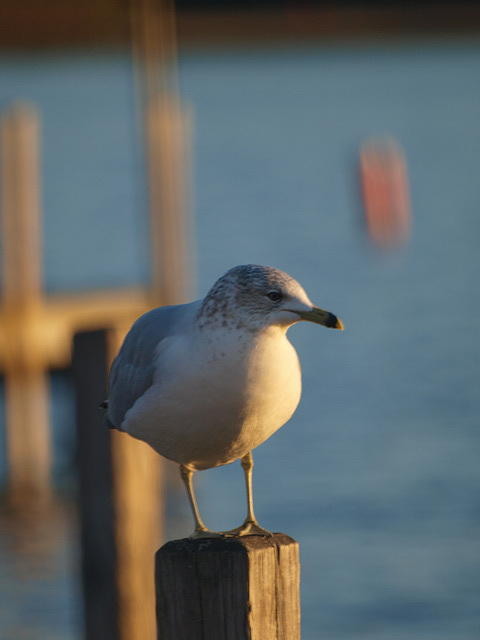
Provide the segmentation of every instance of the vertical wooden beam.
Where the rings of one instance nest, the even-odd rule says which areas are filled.
[[[169,542],[158,551],[156,557],[157,610],[158,640],[202,640],[206,639],[225,640],[300,640],[299,561],[298,544],[291,538],[283,534],[275,534],[271,537],[253,536],[237,538],[192,540],[185,539]]]
[[[163,304],[176,304],[188,301],[191,293],[190,286],[192,267],[192,249],[188,232],[190,212],[191,154],[190,143],[192,127],[191,111],[182,104],[178,92],[175,12],[173,0],[131,0],[132,45],[135,62],[138,107],[144,132],[147,162],[151,228],[151,249],[152,297]]]
[[[1,155],[2,177],[1,185],[2,201],[2,252],[3,256],[2,271],[2,300],[4,304],[17,305],[21,302],[30,304],[41,297],[42,289],[41,227],[39,159],[39,118],[36,110],[31,104],[19,103],[4,111],[1,121]]]
[[[146,116],[148,171],[151,213],[152,283],[152,292],[155,298],[160,296],[164,304],[179,304],[187,301],[190,293],[189,283],[192,269],[191,244],[189,235],[190,189],[190,162],[191,112],[183,106],[178,98],[162,94],[150,98],[147,105]]]
[[[125,331],[88,331],[74,337],[74,369],[77,398],[77,419],[79,476],[82,531],[83,575],[87,640],[154,640],[156,633],[153,558],[161,538],[162,516],[160,487],[161,473],[160,458],[149,446],[123,433],[108,429],[103,422],[104,413],[98,406],[107,396],[106,376],[111,360]]]
[[[156,636],[155,603],[155,583],[152,562],[155,552],[163,537],[164,524],[163,520],[162,465],[160,456],[147,444],[118,431],[111,430],[111,439],[113,466],[113,483],[115,510],[115,540],[117,551],[117,563],[116,582],[118,591],[120,640],[154,640]],[[120,330],[109,332],[109,361],[113,360],[123,340],[125,332]]]
[[[134,439],[124,433],[111,431],[112,446],[115,513],[115,540],[117,552],[117,564],[116,581],[118,593],[120,640],[154,640],[156,636],[155,603],[155,585],[153,563],[154,554],[160,542],[163,525],[163,498],[160,491],[162,476],[162,467],[160,457],[145,443]]]
[[[5,112],[0,122],[2,250],[2,281],[1,298],[3,313],[2,332],[4,336],[3,350],[5,379],[7,438],[10,498],[15,504],[32,498],[36,501],[50,497],[51,447],[49,428],[49,385],[42,354],[29,347],[35,342],[30,340],[31,320],[35,315],[41,302],[42,288],[40,191],[39,164],[39,118],[33,106],[18,104]]]
[[[131,0],[132,46],[136,65],[137,97],[140,118],[143,128],[146,156],[150,217],[151,279],[151,297],[154,304],[177,304],[189,300],[192,265],[189,230],[190,198],[190,158],[191,114],[179,101],[176,73],[177,50],[175,28],[174,0]],[[115,456],[124,469],[132,468],[132,473],[124,476],[117,474],[117,489],[123,497],[116,503],[122,506],[125,522],[140,519],[151,533],[160,514],[149,505],[151,521],[143,510],[148,503],[141,500],[142,486],[126,485],[126,478],[140,478],[143,471],[160,480],[161,474],[161,460],[145,444],[120,434],[113,434]],[[148,603],[153,616],[155,599],[149,543],[153,537],[147,533],[142,540],[125,526],[117,530],[125,536],[121,547],[130,550],[132,566],[135,561],[138,583],[144,585],[146,592],[139,587],[134,594],[129,584],[123,580],[125,587],[122,609],[132,611],[129,617],[131,628],[125,621],[125,640],[147,640],[155,637],[155,618],[139,620],[138,616],[142,609],[142,603]]]
[[[51,448],[49,428],[50,411],[49,400],[49,378],[44,370],[33,368],[29,369],[9,368],[6,372],[4,384],[5,390],[8,475],[8,499],[13,506],[21,508],[33,503],[40,505],[50,500],[52,495],[51,482]]]
[[[85,640],[119,640],[118,611],[118,597],[115,578],[116,574],[117,549],[115,543],[115,507],[113,497],[113,465],[110,444],[110,432],[103,422],[103,414],[98,405],[107,397],[106,378],[108,362],[107,335],[105,331],[95,331],[75,335],[73,343],[73,370],[76,394],[77,453],[82,576],[85,632]]]

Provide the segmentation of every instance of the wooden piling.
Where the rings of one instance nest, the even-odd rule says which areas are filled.
[[[85,636],[86,640],[119,640],[118,611],[118,594],[115,580],[117,555],[115,541],[115,510],[113,496],[113,464],[110,445],[110,433],[103,423],[103,414],[98,405],[106,396],[106,374],[108,358],[106,331],[96,331],[76,335],[74,339],[73,368],[76,396],[78,493]]]
[[[112,429],[110,433],[113,464],[113,494],[115,506],[115,541],[117,552],[116,586],[118,591],[120,640],[154,640],[156,628],[155,613],[155,595],[154,572],[152,568],[153,555],[163,537],[164,522],[163,475],[163,467],[161,458],[149,445],[126,434]],[[108,343],[109,365],[117,353],[123,341],[125,332],[116,330],[108,332]]]
[[[107,396],[106,375],[123,334],[112,330],[84,332],[75,336],[73,364],[77,401],[77,426],[80,499],[83,579],[87,640],[153,640],[155,636],[155,590],[152,560],[161,538],[162,524],[162,503],[160,489],[161,471],[160,458],[148,445],[125,434],[107,428],[103,422],[104,413],[98,406]]]
[[[138,110],[144,136],[148,175],[148,186],[151,228],[151,284],[152,296],[163,304],[177,304],[185,302],[191,297],[192,250],[189,231],[191,225],[190,214],[191,150],[192,112],[180,99],[178,88],[177,65],[177,50],[174,1],[170,0],[130,0],[132,40]]]
[[[299,561],[298,543],[284,534],[275,534],[271,537],[251,536],[236,538],[195,540],[183,539],[167,543],[156,553],[156,579],[158,640],[300,640]]]
[[[29,499],[42,500],[50,495],[51,444],[49,428],[48,378],[42,362],[42,354],[33,348],[30,334],[31,320],[37,315],[42,293],[41,235],[39,157],[39,118],[33,106],[19,103],[3,113],[0,129],[1,166],[2,254],[2,285],[1,290],[3,342],[1,348],[5,380],[8,464],[10,498],[15,503],[22,503]]]
[[[164,304],[177,304],[186,302],[190,298],[192,264],[189,231],[191,224],[189,217],[191,137],[192,119],[190,110],[182,104],[177,96],[171,96],[160,93],[150,98],[146,106],[146,138],[151,215],[152,297],[160,296]]]

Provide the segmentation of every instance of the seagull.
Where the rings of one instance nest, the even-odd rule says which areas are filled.
[[[307,321],[332,328],[343,329],[342,323],[334,314],[314,306],[300,284],[287,274],[275,268],[249,264],[234,267],[217,280],[204,299],[186,304],[156,308],[143,315],[131,327],[111,367],[106,419],[108,425],[146,442],[159,454],[179,464],[195,522],[195,529],[190,539],[245,535],[272,535],[260,526],[254,514],[252,491],[252,450],[266,440],[289,420],[299,403],[301,392],[301,369],[296,351],[286,336],[287,330],[298,321]],[[232,463],[241,460],[245,478],[247,498],[247,517],[241,526],[228,532],[219,533],[208,530],[200,517],[192,482],[194,472]]]

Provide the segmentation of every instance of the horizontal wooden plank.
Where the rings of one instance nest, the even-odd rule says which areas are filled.
[[[110,290],[64,295],[50,295],[39,302],[35,301],[17,306],[3,305],[0,310],[0,372],[9,367],[22,367],[25,363],[36,368],[61,368],[71,366],[72,336],[77,332],[106,328],[127,331],[136,318],[157,304],[146,289],[133,288],[122,290]]]

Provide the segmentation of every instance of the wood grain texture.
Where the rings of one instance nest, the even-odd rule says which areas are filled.
[[[300,626],[299,577],[300,573],[298,543],[284,534],[275,534],[271,537],[251,536],[240,538],[194,540],[185,539],[169,542],[156,553],[157,618],[158,640],[300,640]]]

